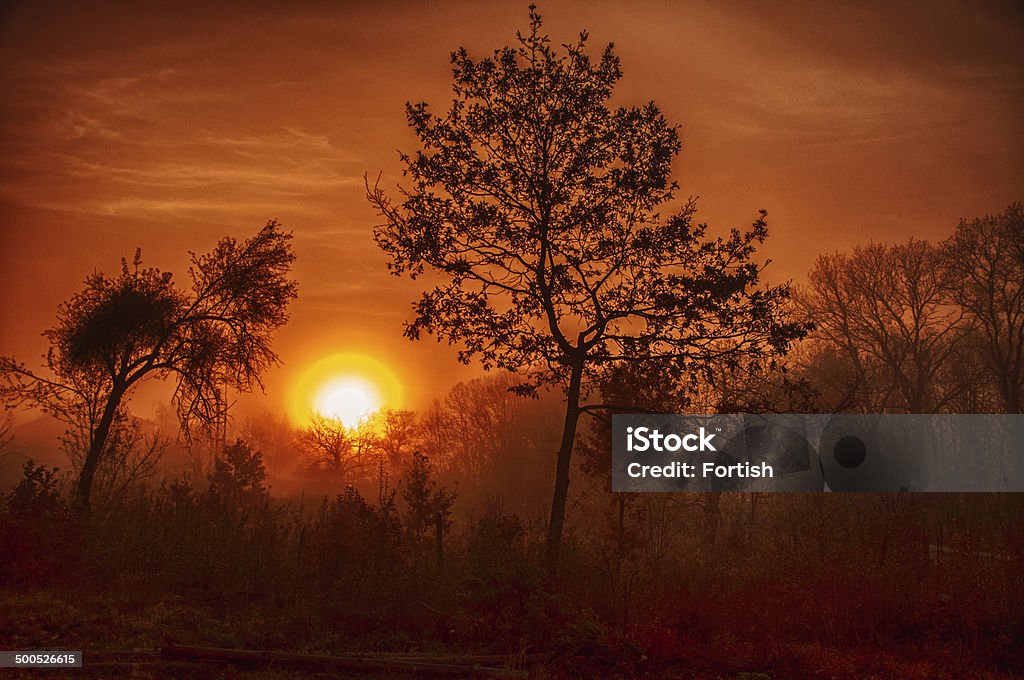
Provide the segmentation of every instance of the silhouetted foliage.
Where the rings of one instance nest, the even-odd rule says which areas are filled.
[[[55,575],[73,571],[80,556],[80,545],[73,525],[68,522],[66,499],[58,468],[53,468],[27,460],[22,467],[22,479],[8,495],[0,494],[0,583],[44,583]]]
[[[228,406],[226,390],[229,386],[242,391],[261,386],[260,374],[278,360],[270,345],[272,332],[287,321],[287,305],[296,295],[296,282],[288,278],[294,257],[290,243],[291,236],[272,221],[244,243],[226,236],[208,255],[191,255],[191,290],[178,289],[169,273],[142,267],[138,250],[131,265],[122,259],[121,274],[112,278],[97,272],[86,279],[84,288],[59,307],[57,326],[46,333],[50,346],[46,361],[50,376],[38,375],[10,357],[0,357],[0,399],[10,404],[28,403],[42,408],[59,419],[88,433],[88,444],[77,484],[77,506],[88,508],[94,476],[103,459],[110,434],[133,388],[147,378],[173,377],[176,387],[173,399],[186,437],[194,426],[211,429],[224,423]]]
[[[366,502],[355,488],[350,486],[329,501],[325,499],[312,526],[311,539],[315,557],[315,577],[321,581],[324,595],[332,599],[358,603],[359,607],[367,612],[381,613],[400,596],[400,591],[395,587],[404,566],[400,556],[401,526],[395,506],[393,493],[388,495],[376,506]]]
[[[210,485],[208,491],[211,497],[224,506],[230,508],[247,508],[256,506],[266,501],[269,496],[265,483],[266,475],[261,452],[253,449],[246,441],[240,439],[222,449],[222,453],[214,460],[214,470],[209,476]]]
[[[413,545],[423,546],[432,535],[437,566],[439,570],[443,564],[444,539],[451,526],[451,515],[456,493],[441,486],[432,478],[432,467],[428,458],[422,453],[414,452],[412,464],[405,477],[401,494],[407,508],[403,521],[407,533]]]
[[[1021,667],[1015,645],[1024,610],[1024,592],[1017,583],[1022,564],[1024,501],[1019,494],[788,494],[765,499],[755,522],[747,494],[720,494],[718,541],[706,543],[701,527],[705,513],[683,494],[639,494],[624,512],[605,493],[588,488],[573,505],[579,513],[567,533],[562,565],[565,578],[559,593],[545,589],[536,557],[544,548],[544,525],[510,512],[496,499],[455,517],[442,570],[417,571],[422,549],[396,511],[393,496],[368,504],[353,487],[323,502],[319,511],[291,502],[262,503],[244,512],[225,512],[183,479],[122,496],[78,530],[56,514],[11,516],[5,504],[0,505],[0,585],[10,593],[3,604],[18,635],[69,639],[84,646],[153,647],[173,640],[199,645],[264,649],[299,647],[330,654],[374,652],[542,654],[554,672],[599,677],[674,677],[701,666],[709,677],[733,675],[738,667],[763,669],[787,677],[814,676],[825,665],[844,676],[859,677],[864,646],[877,651],[883,677],[941,676],[954,663],[968,672]]]
[[[16,519],[38,518],[57,513],[62,509],[63,505],[59,487],[58,468],[49,468],[45,465],[36,463],[31,459],[23,464],[23,477],[5,500],[7,514]]]
[[[477,358],[485,368],[500,367],[525,376],[519,392],[533,395],[542,384],[557,384],[568,396],[550,520],[547,559],[553,571],[558,559],[576,424],[582,410],[589,384],[611,366],[623,362],[659,360],[666,370],[680,377],[708,372],[712,361],[756,357],[769,362],[804,330],[782,318],[788,287],[759,288],[760,267],[750,259],[768,232],[763,211],[748,231],[733,230],[723,239],[706,238],[706,226],[693,224],[693,201],[664,218],[657,211],[670,205],[677,187],[670,179],[672,161],[681,148],[677,132],[654,106],[610,108],[608,102],[621,75],[620,62],[609,44],[595,64],[586,50],[586,32],[561,55],[542,31],[541,16],[531,8],[529,32],[518,35],[518,43],[477,62],[462,48],[452,54],[454,100],[447,114],[436,116],[423,103],[407,106],[407,118],[422,147],[401,157],[412,186],[402,189],[402,202],[394,204],[377,185],[367,195],[385,221],[374,233],[379,246],[391,256],[390,270],[415,278],[429,271],[443,281],[422,295],[405,335],[416,340],[424,331],[458,344],[462,362]]]

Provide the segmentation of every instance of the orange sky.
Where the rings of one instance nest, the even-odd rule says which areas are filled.
[[[526,3],[414,2],[292,4],[286,11],[252,2],[212,9],[196,4],[7,2],[0,14],[0,350],[33,362],[46,348],[38,333],[52,325],[56,308],[94,268],[109,272],[141,245],[146,262],[183,275],[188,250],[206,251],[225,233],[244,237],[275,216],[294,231],[300,296],[275,346],[287,365],[268,374],[268,392],[279,406],[298,373],[321,355],[333,352],[366,352],[389,364],[405,384],[409,406],[417,407],[475,371],[458,367],[450,348],[400,337],[416,284],[390,277],[370,235],[375,216],[363,198],[362,175],[383,171],[388,185],[398,181],[397,149],[412,150],[416,140],[405,126],[403,102],[425,100],[441,109],[449,100],[448,52],[462,44],[477,56],[509,42],[526,23]],[[802,277],[816,253],[867,241],[946,236],[960,217],[999,211],[1024,196],[1024,13],[1020,3],[908,3],[894,10],[885,3],[802,4],[792,9],[766,9],[762,3],[673,3],[540,2],[552,37],[564,42],[586,27],[596,49],[613,40],[624,63],[619,103],[657,102],[671,121],[680,123],[684,147],[675,167],[682,195],[700,195],[700,218],[719,226],[746,226],[761,207],[770,211],[772,278]]]

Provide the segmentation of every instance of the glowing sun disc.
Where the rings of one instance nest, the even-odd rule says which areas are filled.
[[[351,427],[358,424],[360,420],[378,410],[403,408],[403,391],[401,383],[389,367],[372,357],[361,353],[335,353],[323,357],[307,366],[293,381],[290,388],[289,409],[292,422],[305,427],[316,414],[341,420],[345,425]]]
[[[348,427],[355,427],[365,418],[381,408],[381,401],[374,387],[362,380],[351,378],[344,378],[329,382],[318,392],[314,400],[315,409],[321,415],[339,420]]]

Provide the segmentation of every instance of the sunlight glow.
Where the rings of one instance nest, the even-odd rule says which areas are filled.
[[[310,364],[293,380],[290,391],[290,413],[292,421],[301,427],[307,425],[313,416],[317,414],[342,421],[348,427],[355,427],[363,419],[379,410],[403,408],[403,390],[400,382],[388,366],[368,355],[357,353],[336,353],[327,355]]]
[[[381,401],[375,389],[366,382],[357,378],[341,378],[327,383],[317,394],[314,401],[316,411],[321,415],[339,420],[348,428],[356,427],[364,419],[381,408]]]

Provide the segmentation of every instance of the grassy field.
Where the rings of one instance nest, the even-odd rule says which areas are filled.
[[[438,657],[448,655],[503,655],[506,666],[529,666],[533,677],[706,677],[710,678],[1011,677],[1024,671],[1020,543],[1021,503],[1015,496],[865,495],[795,495],[756,500],[747,494],[727,494],[701,503],[672,496],[649,495],[622,505],[594,502],[574,519],[558,584],[548,583],[539,564],[544,528],[490,503],[451,523],[440,552],[409,504],[390,498],[373,504],[351,489],[314,507],[260,497],[230,501],[177,484],[135,493],[83,520],[68,512],[61,496],[36,488],[33,498],[7,502],[0,526],[0,649],[82,649],[103,664],[75,677],[297,677],[311,669],[173,663],[150,655],[167,644],[335,655]],[[135,651],[143,657],[125,666],[123,653]]]

